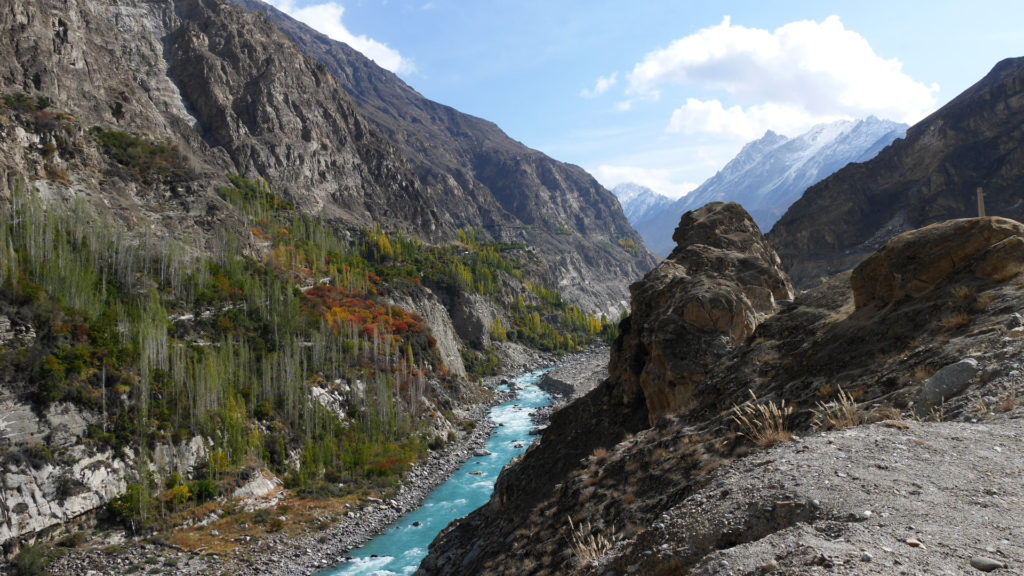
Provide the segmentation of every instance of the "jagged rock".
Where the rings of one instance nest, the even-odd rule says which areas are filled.
[[[195,436],[177,446],[166,444],[159,444],[154,447],[152,453],[153,457],[152,464],[160,478],[168,478],[174,471],[186,478],[191,477],[197,465],[204,461],[208,454],[208,445],[206,440],[199,436]]]
[[[263,469],[254,469],[249,477],[244,484],[233,491],[231,495],[231,499],[240,499],[252,502],[263,498],[277,490],[281,485],[281,481],[268,471]]]
[[[397,306],[420,315],[429,327],[437,343],[437,347],[442,359],[447,367],[456,375],[465,377],[466,373],[459,349],[459,336],[448,311],[431,291],[425,290],[421,293],[416,293],[405,295],[394,295],[390,296],[391,301]]]
[[[474,293],[459,293],[450,305],[451,313],[455,329],[461,339],[474,347],[481,349],[491,344],[490,329],[498,313],[494,306],[486,298]]]
[[[110,452],[86,456],[82,447],[77,447],[73,453],[77,461],[72,465],[45,465],[38,469],[25,465],[4,471],[4,482],[0,494],[0,542],[7,542],[17,537],[34,533],[54,525],[64,523],[102,506],[124,493],[127,484],[126,477],[131,465]]]
[[[640,389],[647,405],[651,421],[687,406],[694,386],[703,379],[709,367],[752,334],[759,323],[776,310],[776,301],[793,298],[793,289],[781,266],[778,258],[762,237],[755,223],[737,203],[712,203],[684,215],[672,238],[679,244],[667,259],[632,287],[633,312],[613,353],[611,377],[623,386],[625,394],[637,394]]]
[[[1020,467],[1003,440],[979,443],[963,438],[1011,438],[1019,436],[1020,339],[1005,338],[1007,317],[1019,310],[1024,291],[1020,282],[1006,281],[1015,271],[991,273],[985,263],[1018,261],[1016,223],[989,219],[977,222],[956,222],[896,238],[858,272],[845,272],[783,304],[737,343],[729,330],[747,330],[739,321],[688,323],[682,313],[691,294],[711,286],[744,303],[739,309],[753,315],[757,307],[738,286],[738,267],[708,265],[710,250],[679,247],[676,252],[702,256],[664,263],[633,289],[638,300],[614,347],[609,379],[588,395],[554,413],[538,445],[499,476],[491,502],[441,534],[422,563],[419,574],[530,574],[542,568],[565,574],[644,573],[721,574],[725,562],[739,573],[761,573],[769,563],[795,573],[809,566],[835,565],[840,559],[823,553],[837,548],[838,518],[847,542],[841,558],[854,560],[870,549],[871,562],[857,562],[859,572],[882,575],[891,572],[893,554],[924,550],[893,546],[891,534],[880,539],[857,527],[915,515],[914,526],[927,523],[930,537],[958,521],[945,514],[946,490],[962,485],[964,477],[1000,483],[1007,473],[979,474],[977,466]],[[802,439],[741,461],[729,481],[712,472],[752,449],[735,432],[748,433],[729,417],[733,407],[746,402],[784,402],[796,410],[784,423]],[[959,390],[936,415],[952,428],[922,428],[904,419],[913,407],[925,408],[920,375],[967,358],[986,368],[978,377],[968,361],[950,385]],[[664,367],[695,356],[709,358],[707,365],[697,364],[685,407],[650,424],[651,399],[639,376],[660,370],[663,383],[685,381]],[[834,405],[839,390],[850,393],[860,418],[884,420],[875,430],[847,429],[827,436],[811,432],[816,413]],[[570,536],[566,518],[614,542],[595,564],[587,565],[570,550],[553,544]],[[928,546],[928,557],[916,559],[939,572],[962,569],[965,557]],[[875,473],[902,487],[899,494],[880,503]],[[993,497],[1003,519],[1019,516],[1017,503]],[[906,475],[911,468],[936,488],[908,489]],[[990,522],[973,514],[974,540],[989,537]],[[956,498],[971,502],[980,497],[974,488],[957,492]],[[925,390],[948,390],[939,373]],[[719,246],[737,245],[727,226]],[[891,440],[904,448],[865,449]],[[853,461],[868,456],[893,460],[874,463]],[[805,550],[796,542],[810,542],[823,548]],[[780,556],[777,550],[797,548],[803,552]],[[679,238],[703,238],[699,230]],[[919,437],[908,442],[908,429]]]
[[[65,402],[52,405],[47,408],[45,417],[50,433],[50,444],[56,447],[69,447],[75,444],[85,432],[88,425],[95,421],[95,417],[85,413],[72,404]]]

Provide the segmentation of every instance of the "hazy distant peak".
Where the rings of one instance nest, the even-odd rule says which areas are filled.
[[[610,191],[618,198],[629,223],[634,224],[651,214],[663,210],[672,204],[673,200],[646,187],[632,182],[621,183]]]

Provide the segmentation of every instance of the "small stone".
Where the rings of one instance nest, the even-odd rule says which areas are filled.
[[[865,551],[866,552],[862,552],[861,559],[861,561],[866,562],[871,562],[873,558],[871,554]]]
[[[922,543],[918,540],[914,538],[909,538],[905,540],[905,542],[908,546],[917,548],[922,546]]]
[[[975,556],[970,561],[970,565],[975,568],[981,571],[988,572],[993,571],[997,569],[1006,568],[1006,563],[990,558],[982,556]]]
[[[219,535],[219,531],[215,529],[214,529],[210,531],[210,535],[214,537],[218,537]]]

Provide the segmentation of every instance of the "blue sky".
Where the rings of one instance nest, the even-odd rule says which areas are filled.
[[[734,2],[531,0],[268,0],[272,4],[338,40],[345,41],[400,77],[426,97],[496,123],[510,136],[557,159],[583,166],[609,188],[624,181],[636,181],[669,196],[679,196],[714,174],[748,141],[761,136],[767,128],[793,137],[818,122],[873,115],[913,124],[979,80],[1002,58],[1024,55],[1024,1],[912,2],[902,0]]]

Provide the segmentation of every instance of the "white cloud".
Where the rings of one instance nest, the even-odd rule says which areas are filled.
[[[383,68],[399,74],[408,74],[416,71],[412,61],[402,56],[397,50],[364,35],[355,36],[343,24],[344,5],[332,1],[298,7],[295,0],[266,0],[273,6],[333,39],[347,44],[367,57]]]
[[[733,26],[728,16],[719,24],[673,42],[666,48],[647,54],[628,76],[627,94],[634,100],[659,100],[674,86],[697,87],[705,95],[719,97],[702,100],[692,97],[672,114],[669,131],[700,132],[747,137],[758,136],[767,128],[790,131],[839,118],[858,118],[872,115],[913,124],[935,108],[937,85],[927,86],[903,73],[900,61],[880,58],[862,36],[845,28],[838,16],[831,16],[822,22],[806,21],[791,22],[773,31]]]
[[[611,165],[601,165],[591,171],[594,176],[601,184],[610,189],[620,184],[630,182],[642,185],[660,194],[674,199],[679,198],[696,188],[697,184],[687,182],[677,183],[674,172],[669,169],[654,169],[631,166]]]
[[[598,78],[593,89],[585,89],[581,91],[580,95],[584,98],[590,99],[595,98],[605,93],[617,83],[617,73],[614,73],[609,76],[603,76]]]
[[[736,104],[726,109],[718,99],[703,101],[690,97],[684,106],[676,109],[672,114],[666,131],[690,134],[704,133],[747,141],[759,138],[769,129],[790,136],[801,134],[816,124],[842,119],[844,115],[814,115],[802,108],[793,104],[769,102],[744,108]]]

